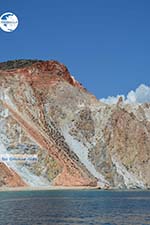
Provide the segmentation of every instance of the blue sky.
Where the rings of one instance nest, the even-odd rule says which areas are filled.
[[[7,12],[13,12],[19,17],[19,26],[16,31],[9,33],[0,30],[0,61],[4,61],[12,59],[26,58],[37,59],[55,59],[65,64],[69,69],[72,74],[78,80],[91,92],[99,98],[120,94],[127,94],[132,88],[133,90],[142,83],[150,85],[150,0],[57,0],[40,0],[20,1],[16,0],[10,1],[2,0],[0,4],[0,14]]]

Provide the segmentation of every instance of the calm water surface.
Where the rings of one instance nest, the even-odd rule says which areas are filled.
[[[150,192],[142,191],[129,191],[131,192],[112,191],[88,190],[76,191],[68,190],[61,191],[37,191],[15,192],[0,192],[0,225],[68,225],[72,224],[76,225],[80,224],[91,225],[134,225],[150,225]]]

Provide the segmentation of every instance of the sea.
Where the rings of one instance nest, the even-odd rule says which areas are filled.
[[[72,225],[70,224],[77,225],[146,225],[150,225],[150,191],[113,191],[91,190],[51,190],[45,191],[18,191],[0,192],[0,225]]]

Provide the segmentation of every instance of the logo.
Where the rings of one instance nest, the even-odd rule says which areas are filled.
[[[13,32],[18,26],[18,19],[16,15],[10,12],[7,12],[3,14],[0,16],[0,27],[3,31],[8,32]]]
[[[38,160],[38,156],[34,154],[0,154],[0,161],[5,162],[11,162],[15,161],[13,162],[26,163],[24,162],[31,163],[36,163]]]

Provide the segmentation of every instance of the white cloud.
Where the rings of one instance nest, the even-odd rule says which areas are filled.
[[[150,87],[147,86],[143,84],[142,84],[134,91],[130,91],[127,96],[127,99],[130,104],[130,102],[133,103],[131,102],[141,103],[150,102]]]
[[[112,96],[107,97],[109,98],[103,98],[99,100],[107,104],[116,104],[118,101],[119,97],[122,97],[124,101],[125,97],[124,95],[117,95],[116,97]]]
[[[99,99],[103,102],[109,104],[113,104],[117,103],[118,100],[120,96],[122,96],[124,103],[141,103],[150,102],[150,87],[147,86],[143,84],[141,84],[135,91],[131,90],[127,95],[128,96],[120,95],[115,96],[117,97],[111,96],[109,96],[109,97],[105,99],[106,98]]]

